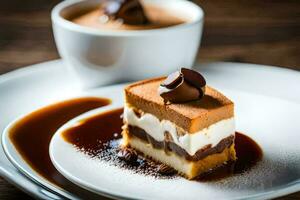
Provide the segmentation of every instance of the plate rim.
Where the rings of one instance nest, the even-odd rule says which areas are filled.
[[[33,174],[24,167],[23,164],[18,161],[19,157],[22,159],[22,162],[34,171],[31,167],[22,157],[16,148],[11,141],[9,137],[9,133],[11,128],[17,123],[25,117],[38,110],[65,100],[69,100],[67,99],[59,100],[58,102],[54,102],[50,104],[43,106],[37,108],[37,109],[21,115],[17,117],[8,124],[4,129],[1,136],[0,141],[1,146],[4,151],[5,155],[14,167],[21,171],[23,175],[24,175],[31,180],[40,186],[45,189],[51,190],[55,194],[64,196],[70,199],[81,199],[67,190],[49,181],[42,176],[37,173]],[[113,102],[109,105],[98,108],[85,112],[66,122],[63,126],[58,129],[59,130],[67,124],[72,121],[78,118],[87,114],[93,113],[94,116],[98,111],[104,109],[112,109],[122,107],[118,103]],[[110,88],[115,88],[124,87],[127,83],[122,83],[120,84],[116,84],[103,87],[103,89]],[[109,194],[102,194],[108,197],[115,197]],[[12,155],[17,153],[17,156]],[[77,186],[81,187],[80,185],[76,184]],[[78,96],[82,98],[82,95]],[[70,98],[76,98],[75,96]],[[90,96],[95,96],[93,95],[87,95]],[[49,146],[50,148],[50,143]],[[50,151],[49,154],[50,156]],[[120,198],[122,197],[117,197]]]
[[[37,185],[42,188],[49,190],[56,195],[60,195],[64,196],[68,198],[78,199],[78,197],[64,189],[59,186],[52,183],[43,177],[41,176],[36,172],[36,174],[32,174],[28,171],[16,160],[15,156],[12,156],[10,152],[10,145],[13,149],[13,151],[15,151],[22,160],[22,156],[19,153],[17,149],[15,147],[11,142],[9,138],[9,130],[19,121],[26,116],[35,111],[33,111],[26,114],[20,116],[15,119],[8,124],[2,132],[1,139],[1,145],[3,150],[6,157],[14,167],[20,171],[21,171],[22,175],[23,175],[28,178],[32,181]],[[27,166],[31,168],[31,166],[23,159],[24,163],[26,163]],[[39,179],[43,179],[41,181],[37,180]]]

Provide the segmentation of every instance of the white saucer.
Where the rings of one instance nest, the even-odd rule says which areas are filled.
[[[233,63],[211,63],[213,64],[203,65],[199,68],[203,72],[207,79],[209,84],[227,93],[227,95],[235,98],[241,98],[237,94],[241,94],[242,99],[248,96],[253,97],[257,94],[261,94],[266,96],[258,96],[258,99],[267,100],[274,97],[270,105],[276,104],[277,111],[285,115],[291,116],[296,113],[300,100],[300,90],[295,86],[300,85],[300,73],[295,71],[271,67],[257,65]],[[0,76],[0,97],[1,101],[0,108],[1,117],[0,124],[0,130],[3,131],[5,126],[11,121],[17,117],[53,102],[72,97],[77,96],[90,94],[91,91],[80,91],[74,85],[75,81],[66,75],[61,61],[53,61],[44,63],[13,72]],[[269,121],[268,126],[271,122],[275,132],[272,133],[268,141],[264,140],[265,135],[270,136],[270,131],[267,125],[261,125],[261,121],[266,121],[265,116],[262,116],[256,119],[257,114],[252,112],[253,115],[246,116],[253,122],[259,121],[260,126],[253,124],[249,127],[249,121],[241,118],[238,122],[239,129],[245,132],[256,140],[262,147],[265,152],[265,159],[270,160],[278,158],[288,158],[282,154],[298,153],[293,158],[284,160],[279,160],[278,164],[274,163],[274,166],[278,166],[275,171],[279,169],[280,175],[276,179],[284,182],[272,183],[273,187],[262,185],[259,191],[255,190],[245,190],[245,188],[240,188],[242,195],[237,197],[245,197],[244,193],[250,192],[253,197],[260,198],[268,198],[280,196],[300,190],[299,178],[299,149],[295,146],[290,145],[297,143],[298,137],[296,133],[300,126],[296,127],[299,122],[299,118],[295,118],[290,121],[284,115],[283,121],[289,124],[289,127],[277,124],[278,116],[272,116],[273,121]],[[18,165],[29,170],[27,175],[37,183],[30,181],[16,170],[5,157],[1,148],[0,150],[0,161],[1,163],[0,172],[2,176],[22,189],[39,198],[58,199],[59,196],[52,194],[43,187],[39,187],[36,183],[46,185],[45,180],[37,174],[31,173],[30,168],[21,158],[19,155],[9,155],[16,158]],[[275,145],[278,148],[289,141],[289,146],[284,147],[275,157],[269,159],[268,155],[273,156],[272,152]],[[257,100],[248,103],[254,108],[261,103]],[[116,194],[109,191],[108,192],[113,195],[129,196],[128,191],[125,195],[121,193]],[[265,110],[265,112],[274,113],[275,109]],[[96,90],[104,92],[109,90],[100,88]],[[244,116],[243,111],[239,110],[237,114]],[[296,107],[289,113],[290,106]],[[257,127],[266,128],[265,130],[257,130]],[[216,185],[207,186],[210,190]],[[295,173],[289,176],[286,176],[287,173]],[[274,134],[279,132],[281,129],[281,134]],[[291,135],[292,139],[286,136]],[[298,161],[295,163],[290,163],[293,161]],[[237,194],[234,190],[232,194]],[[292,171],[296,168],[298,171]]]

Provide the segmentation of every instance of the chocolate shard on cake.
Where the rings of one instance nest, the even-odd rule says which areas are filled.
[[[231,160],[236,160],[236,156],[234,146],[235,128],[234,115],[234,103],[216,90],[206,85],[204,78],[196,74],[197,72],[183,68],[178,72],[172,74],[168,77],[157,78],[141,81],[130,85],[125,88],[125,99],[123,137],[123,146],[130,147],[142,153],[146,156],[174,168],[180,174],[190,179],[192,179]]]

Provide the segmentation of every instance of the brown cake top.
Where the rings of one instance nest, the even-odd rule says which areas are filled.
[[[159,77],[161,78],[149,79],[145,80],[134,83],[126,87],[125,90],[126,101],[129,105],[148,113],[152,114],[156,116],[160,119],[170,120],[178,126],[182,128],[186,131],[191,133],[196,132],[213,124],[223,119],[232,118],[234,114],[233,107],[233,102],[216,90],[208,86],[206,86],[205,94],[202,99],[185,103],[175,104],[165,104],[163,98],[159,95],[157,91],[159,86],[166,77]]]

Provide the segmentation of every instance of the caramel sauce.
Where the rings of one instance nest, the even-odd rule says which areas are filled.
[[[105,149],[110,141],[122,138],[121,137],[121,134],[123,122],[122,118],[123,108],[121,108],[108,111],[100,114],[84,120],[80,121],[79,124],[66,130],[62,134],[63,138],[68,142],[72,144],[86,153],[93,157],[97,157],[101,151]]]
[[[201,176],[196,179],[199,181],[212,181],[219,180],[223,178],[225,178],[231,175],[244,173],[245,172],[250,169],[258,163],[262,158],[263,153],[262,150],[258,144],[248,136],[238,132],[236,132],[235,137],[235,147],[237,159],[237,161],[233,162],[229,162],[226,164]]]
[[[28,115],[16,123],[14,127],[10,130],[9,137],[15,147],[24,159],[31,167],[33,169],[42,176],[51,182],[61,186],[65,182],[65,178],[57,171],[50,160],[49,151],[49,146],[51,138],[58,128],[71,119],[87,111],[110,104],[110,100],[105,98],[87,97],[81,98],[73,99],[57,103],[40,109]]]
[[[63,138],[68,142],[74,145],[78,149],[91,156],[91,157],[95,157],[109,161],[113,161],[113,164],[122,168],[126,168],[132,170],[134,170],[138,173],[143,173],[147,175],[152,175],[158,177],[162,177],[157,171],[159,163],[147,160],[140,157],[138,162],[142,166],[133,166],[120,161],[117,156],[118,148],[121,139],[121,126],[123,125],[123,121],[121,117],[123,109],[116,109],[100,114],[81,122],[80,125],[77,125],[68,129],[62,133]],[[242,173],[250,169],[262,159],[262,150],[256,142],[249,137],[236,131],[235,140],[235,145],[236,153],[238,158],[236,162],[230,162],[201,176],[196,178],[197,181],[214,181],[236,174]]]
[[[107,99],[88,97],[69,100],[45,107],[34,112],[19,121],[11,130],[9,136],[12,142],[25,161],[37,172],[43,177],[57,185],[62,186],[66,183],[66,179],[54,168],[49,156],[49,144],[53,135],[58,128],[71,119],[83,113],[92,109],[107,105],[111,102]],[[117,155],[118,149],[121,139],[121,128],[123,124],[122,116],[123,108],[120,108],[102,113],[85,120],[81,121],[80,125],[72,127],[63,132],[62,135],[66,141],[72,144],[77,148],[90,156],[105,160],[117,166],[143,174],[163,178],[172,178],[178,176],[164,176],[158,173],[158,169],[159,163],[149,160],[139,156],[137,164],[133,166],[119,159]],[[201,176],[196,179],[198,181],[213,181],[233,175],[243,173],[251,168],[262,159],[262,151],[258,144],[249,137],[241,133],[236,132],[235,145],[238,160],[235,162],[230,162]]]

